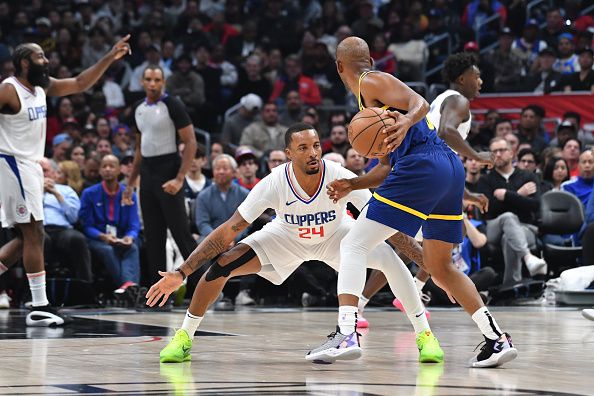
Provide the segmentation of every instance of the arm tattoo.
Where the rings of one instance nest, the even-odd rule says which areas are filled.
[[[184,264],[183,267],[184,271],[189,266],[190,271],[186,272],[187,275],[194,272],[197,269],[205,262],[217,256],[222,253],[226,250],[228,246],[222,238],[214,238],[203,241],[204,247],[201,249],[197,248],[190,256]]]
[[[249,223],[244,220],[242,220],[236,223],[231,226],[232,231],[237,232],[239,232],[246,228],[249,224]]]
[[[389,238],[389,242],[393,244],[399,252],[403,254],[411,260],[415,262],[421,268],[425,269],[423,258],[423,253],[422,248],[418,242],[413,238],[401,232],[399,232]]]

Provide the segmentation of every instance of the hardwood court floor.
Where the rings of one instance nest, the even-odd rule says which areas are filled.
[[[78,323],[67,329],[28,329],[24,327],[24,311],[0,311],[0,394],[24,395],[35,394],[67,395],[79,393],[104,394],[299,395],[331,396],[421,395],[594,395],[594,323],[582,318],[578,309],[524,307],[493,309],[500,324],[512,335],[520,354],[518,359],[499,369],[470,369],[465,366],[481,338],[470,318],[461,311],[453,309],[432,310],[431,324],[446,353],[446,362],[442,365],[419,364],[412,329],[402,313],[391,310],[369,310],[366,315],[372,326],[362,337],[364,355],[360,360],[324,365],[308,364],[303,358],[310,347],[318,346],[333,329],[336,318],[335,311],[311,311],[300,309],[251,309],[234,312],[208,313],[195,340],[192,362],[181,364],[159,364],[158,355],[172,331],[183,320],[183,311],[168,313],[138,313],[131,311],[76,312]]]

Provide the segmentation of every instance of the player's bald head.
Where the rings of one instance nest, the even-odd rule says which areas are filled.
[[[368,62],[370,59],[370,54],[368,44],[362,39],[355,36],[350,36],[341,41],[337,46],[336,55],[336,59],[347,64]]]

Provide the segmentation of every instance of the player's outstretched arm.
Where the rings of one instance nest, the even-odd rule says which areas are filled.
[[[202,263],[213,258],[226,251],[233,240],[250,225],[242,216],[237,209],[230,219],[223,223],[207,236],[180,267],[186,276],[188,276],[200,267]]]
[[[130,36],[129,34],[119,40],[108,53],[95,64],[82,72],[77,76],[72,78],[60,79],[50,78],[50,84],[47,91],[47,95],[52,96],[65,96],[85,91],[95,84],[113,62],[121,58],[125,55],[131,53],[130,45],[128,43]]]
[[[227,250],[230,244],[238,234],[242,232],[249,224],[236,210],[232,217],[209,234],[192,253],[184,263],[179,267],[179,271],[164,272],[158,271],[162,277],[159,281],[151,286],[146,296],[147,300],[146,305],[153,306],[161,300],[160,306],[164,305],[170,294],[177,290],[184,280],[184,276],[188,276],[196,270],[203,263],[219,255]]]
[[[469,100],[461,95],[454,95],[447,98],[442,105],[440,124],[438,127],[438,136],[445,141],[447,145],[463,156],[469,158],[473,159],[482,164],[491,167],[493,163],[490,153],[486,152],[478,153],[463,139],[457,129],[460,124],[469,116],[470,106]]]
[[[349,179],[338,179],[333,181],[326,186],[329,197],[336,203],[341,199],[348,195],[352,191],[365,189],[376,188],[380,186],[388,175],[391,169],[389,158],[390,157],[387,156],[380,158],[379,163],[369,172],[361,176]]]

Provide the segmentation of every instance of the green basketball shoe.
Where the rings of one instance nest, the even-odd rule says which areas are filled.
[[[444,353],[440,346],[438,341],[431,331],[427,330],[417,335],[416,341],[419,352],[419,361],[423,363],[440,363],[444,361]]]
[[[192,347],[192,340],[189,336],[186,330],[181,329],[176,331],[176,333],[166,347],[161,350],[160,355],[160,363],[179,363],[191,360],[191,356],[190,351]]]

